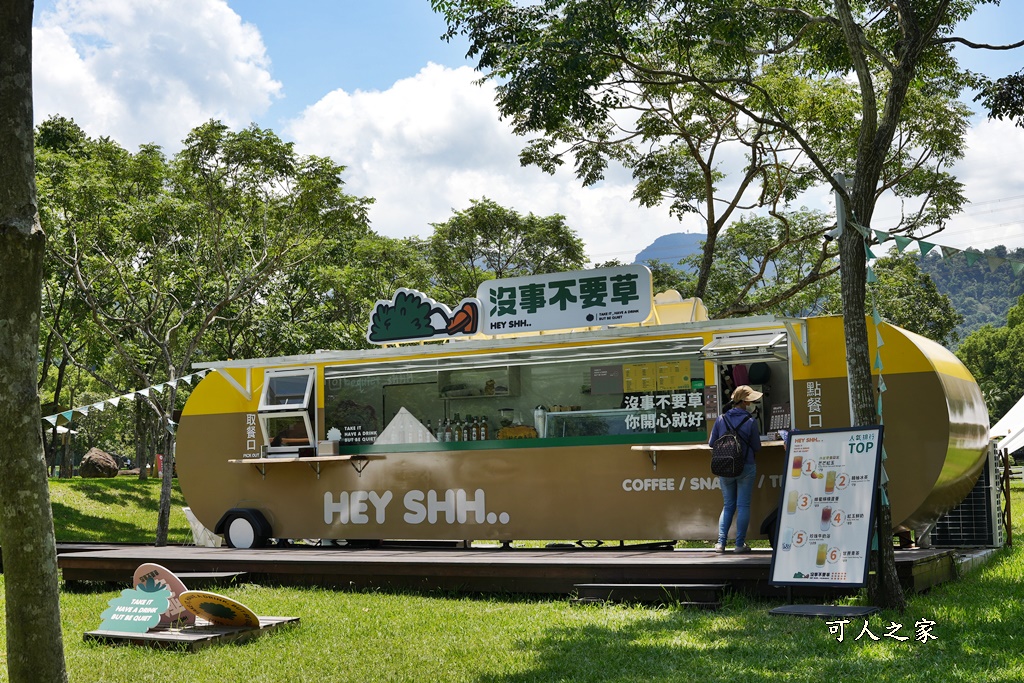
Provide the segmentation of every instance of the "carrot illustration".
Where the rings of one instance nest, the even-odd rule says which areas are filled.
[[[460,334],[458,333],[472,334],[476,333],[478,322],[478,311],[477,306],[474,302],[466,301],[452,317],[447,326],[446,330],[449,335]]]

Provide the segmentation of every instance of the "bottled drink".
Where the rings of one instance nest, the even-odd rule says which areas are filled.
[[[485,441],[489,439],[489,432],[488,421],[485,415],[481,418],[478,436],[480,441]]]
[[[453,442],[453,430],[450,421],[446,420],[445,422],[444,435],[444,442]]]
[[[477,417],[473,417],[472,421],[469,427],[469,441],[479,441],[479,421]]]

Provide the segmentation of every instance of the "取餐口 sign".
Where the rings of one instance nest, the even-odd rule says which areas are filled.
[[[481,309],[480,331],[485,334],[501,334],[525,331],[542,331],[644,322],[651,315],[653,302],[652,276],[648,267],[639,264],[564,273],[548,274],[486,281],[476,290]]]

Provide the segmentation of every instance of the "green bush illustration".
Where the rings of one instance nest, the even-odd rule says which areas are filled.
[[[430,318],[435,309],[417,293],[406,291],[400,291],[395,295],[393,304],[379,304],[372,315],[368,339],[375,343],[404,339],[425,338],[433,336],[438,332],[431,326]]]

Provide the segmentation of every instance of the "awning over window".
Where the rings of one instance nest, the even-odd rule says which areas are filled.
[[[701,347],[701,354],[704,359],[722,363],[745,363],[754,360],[787,360],[788,354],[787,333],[783,330],[762,331],[720,334],[714,336],[711,342]]]

